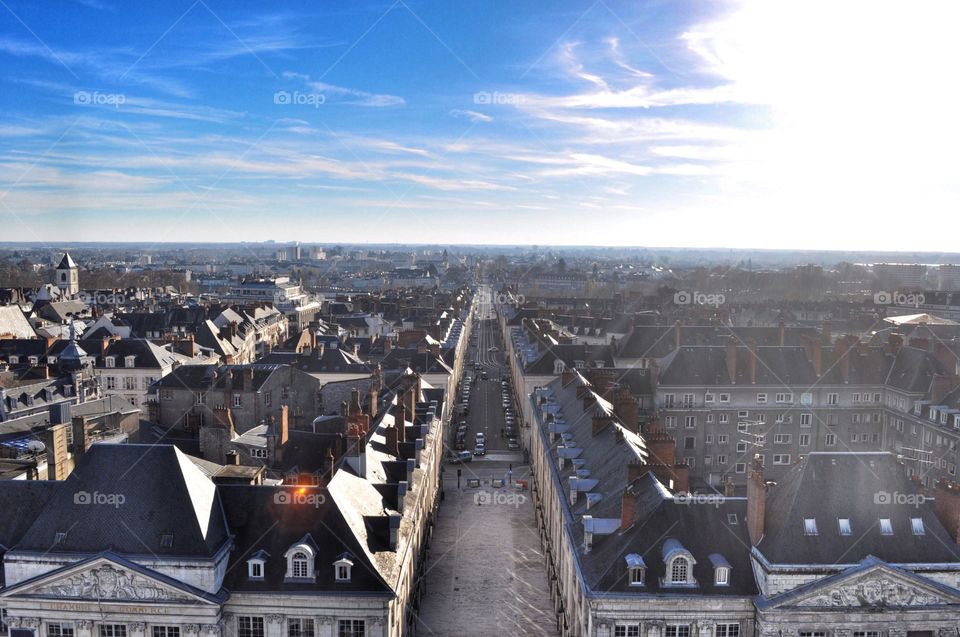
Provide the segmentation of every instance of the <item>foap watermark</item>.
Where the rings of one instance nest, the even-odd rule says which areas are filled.
[[[725,295],[718,293],[707,293],[696,291],[692,292],[684,291],[679,291],[674,294],[674,304],[679,305],[708,305],[716,307],[725,303]]]
[[[516,93],[508,93],[496,91],[491,92],[487,91],[481,91],[473,94],[473,103],[477,105],[501,105],[518,106],[525,102],[525,98],[522,94]]]
[[[874,303],[878,305],[892,305],[916,307],[925,303],[925,296],[921,293],[908,293],[896,291],[892,292],[886,291],[879,291],[874,294]]]
[[[305,506],[311,506],[318,508],[326,502],[325,494],[312,492],[305,489],[298,489],[290,491],[279,491],[274,494],[274,503],[280,505]]]
[[[474,502],[478,505],[488,505],[511,506],[518,508],[526,502],[526,498],[523,494],[510,492],[498,491],[491,492],[484,490],[479,490],[474,495]]]
[[[126,98],[124,94],[114,93],[102,93],[98,91],[78,91],[73,94],[73,100],[75,105],[88,106],[112,106],[117,109],[126,102]]]
[[[273,104],[278,105],[309,106],[314,108],[318,108],[325,103],[326,99],[325,95],[321,93],[306,93],[299,91],[278,91],[273,94]]]
[[[682,493],[674,496],[674,502],[678,504],[691,505],[710,505],[719,507],[719,505],[725,501],[726,497],[720,494],[712,493],[703,494],[695,493]]]
[[[874,503],[878,505],[907,505],[917,507],[921,507],[928,499],[924,494],[879,491],[874,493]]]
[[[104,493],[97,491],[91,492],[83,491],[79,491],[74,494],[74,503],[78,505],[112,506],[117,509],[124,504],[126,500],[124,494],[118,493]]]
[[[123,294],[99,292],[95,293],[81,292],[79,295],[79,300],[88,305],[120,305],[126,303],[126,298]]]
[[[510,305],[514,306],[518,308],[523,306],[526,301],[524,294],[502,293],[489,293],[483,290],[480,294],[479,302],[483,304]]]

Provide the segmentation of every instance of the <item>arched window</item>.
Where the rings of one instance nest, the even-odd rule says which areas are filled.
[[[678,557],[673,560],[671,571],[671,583],[678,584],[687,583],[688,573],[688,563],[685,557]]]
[[[295,578],[304,578],[308,577],[309,571],[309,559],[306,553],[301,551],[294,553],[291,559],[291,566],[292,576]]]
[[[290,548],[285,554],[285,558],[287,562],[287,567],[286,578],[291,580],[300,581],[313,579],[315,576],[314,562],[316,558],[316,550],[312,540],[309,536],[305,536],[305,538]]]

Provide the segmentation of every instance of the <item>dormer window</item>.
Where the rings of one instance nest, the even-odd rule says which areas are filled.
[[[808,518],[804,520],[804,531],[805,535],[813,536],[818,534],[817,524],[815,518]]]
[[[335,581],[340,582],[350,582],[352,577],[352,572],[353,562],[348,555],[345,554],[338,559],[334,564],[335,573]]]
[[[304,578],[308,577],[310,559],[307,553],[303,551],[297,551],[291,558],[291,565],[292,577],[297,578]]]
[[[289,549],[285,555],[287,562],[287,569],[286,578],[289,580],[308,580],[314,578],[314,563],[316,555],[316,551],[310,538],[307,536],[300,542]]]
[[[247,560],[248,568],[248,577],[251,579],[260,580],[264,578],[265,566],[265,562],[269,555],[266,551],[260,550],[255,553]]]
[[[839,518],[838,521],[838,526],[840,535],[846,536],[851,535],[852,531],[851,529],[850,520],[846,518]]]
[[[633,553],[626,556],[626,560],[628,576],[628,584],[631,586],[644,586],[645,582],[645,573],[646,567],[641,555]]]
[[[718,586],[725,586],[729,585],[731,566],[727,560],[720,554],[714,553],[709,556],[710,561],[714,569],[714,584]]]
[[[922,518],[911,518],[912,531],[914,535],[921,536],[925,534],[924,524]]]
[[[880,523],[881,535],[893,535],[893,531],[891,521],[889,518],[881,518]]]
[[[681,545],[679,541],[671,538],[666,540],[663,549],[663,556],[665,568],[665,576],[660,585],[667,586],[695,586],[696,582],[693,576],[693,567],[696,563],[691,553]]]
[[[124,360],[124,366],[127,368],[133,368],[135,365],[135,356],[130,355],[132,356],[126,356]]]
[[[114,368],[116,365],[116,358],[113,356],[107,356],[105,359],[105,364],[107,368]]]

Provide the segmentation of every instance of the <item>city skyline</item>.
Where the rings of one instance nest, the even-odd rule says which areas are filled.
[[[0,211],[7,240],[255,241],[288,237],[293,226],[304,242],[368,242],[781,248],[947,250],[947,238],[908,239],[886,227],[897,215],[918,214],[948,222],[958,185],[944,154],[960,131],[950,115],[958,99],[944,78],[956,51],[946,31],[956,10],[944,3],[925,5],[905,15],[891,6],[811,4],[559,2],[542,9],[485,3],[385,2],[330,8],[189,1],[131,11],[119,4],[91,0],[38,7],[13,1],[0,8],[0,56],[7,70],[0,102]]]

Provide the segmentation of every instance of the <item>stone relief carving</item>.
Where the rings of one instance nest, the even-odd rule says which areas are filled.
[[[160,600],[191,600],[188,596],[161,586],[154,581],[141,575],[121,570],[109,565],[105,565],[76,575],[35,588],[35,593],[51,595],[62,598],[108,599],[153,601]]]
[[[944,599],[915,587],[885,579],[870,579],[832,588],[819,595],[799,602],[797,606],[836,607],[855,607],[872,606],[881,607],[888,606],[895,607],[931,605],[945,603]]]

